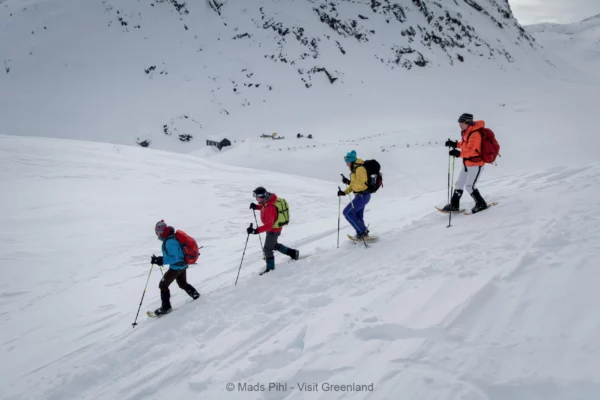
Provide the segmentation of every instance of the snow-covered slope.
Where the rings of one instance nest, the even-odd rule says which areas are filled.
[[[221,132],[234,139],[266,133],[324,129],[330,122],[352,115],[367,122],[373,114],[393,110],[399,121],[413,116],[416,109],[442,109],[437,106],[471,98],[459,88],[479,82],[486,84],[493,93],[528,84],[529,80],[553,72],[538,47],[512,16],[507,0],[469,0],[460,2],[367,0],[307,0],[287,2],[272,0],[178,2],[174,0],[143,2],[132,0],[85,2],[73,0],[8,0],[0,3],[0,37],[9,39],[0,41],[3,68],[0,77],[0,115],[4,134],[70,138],[128,144],[148,142],[154,148],[188,152],[204,145],[204,136]]]
[[[546,23],[527,26],[526,30],[535,37],[536,41],[544,47],[545,51],[555,57],[561,58],[566,62],[594,77],[600,80],[600,15],[585,19],[579,23],[567,24],[558,24]]]
[[[398,195],[391,185],[375,195],[365,217],[382,240],[366,249],[343,240],[348,228],[342,220],[342,241],[337,249],[337,202],[334,185],[301,177],[216,165],[197,158],[132,147],[59,140],[0,136],[1,209],[5,210],[0,238],[3,279],[0,283],[0,385],[4,399],[162,399],[166,398],[239,399],[399,399],[463,399],[592,400],[600,393],[600,318],[594,307],[600,302],[598,269],[600,164],[562,159],[564,167],[538,168],[530,165],[515,174],[489,173],[480,187],[486,197],[501,204],[477,216],[454,216],[452,228],[446,228],[448,218],[431,209],[446,198],[445,177],[416,195]],[[173,284],[174,313],[157,321],[141,317],[137,328],[131,327],[149,271],[149,256],[160,251],[152,227],[159,217],[195,236],[204,247],[199,264],[189,270],[189,279],[204,296],[194,303]],[[255,274],[263,268],[258,238],[250,237],[238,284],[234,286],[246,238],[245,225],[254,220],[248,208],[253,187],[263,184],[290,201],[292,221],[280,240],[313,256],[292,264],[277,256],[277,271],[261,278]],[[153,271],[142,310],[157,307],[159,272]],[[407,172],[424,182],[434,182],[432,171],[415,167],[410,171],[387,171],[392,181]],[[373,392],[330,392],[324,384],[373,385]],[[265,392],[239,392],[242,383],[264,385]],[[444,149],[419,149],[424,160],[438,151],[443,160]],[[301,384],[319,389],[302,393]],[[268,383],[288,383],[277,390]],[[234,383],[234,392],[227,392],[227,383]]]
[[[493,98],[482,88],[471,88],[477,95],[475,103],[472,99],[439,106],[436,111],[442,118],[436,119],[431,109],[414,110],[413,117],[396,120],[393,110],[370,115],[367,122],[353,116],[330,123],[324,132],[314,134],[313,138],[297,138],[293,133],[280,140],[256,137],[246,139],[220,152],[206,149],[190,153],[205,160],[243,167],[249,167],[330,181],[339,183],[339,173],[344,171],[343,156],[354,148],[361,157],[378,159],[383,167],[385,192],[398,196],[417,195],[446,183],[447,153],[442,150],[443,144],[448,138],[458,138],[457,114],[452,110],[471,110],[495,132],[501,145],[501,156],[497,161],[498,167],[486,168],[485,178],[499,174],[520,174],[533,168],[541,168],[599,160],[600,137],[597,133],[597,102],[600,86],[591,82],[583,86],[558,79],[551,86],[543,85],[529,88],[507,86],[507,91],[501,97]],[[351,134],[353,128],[363,134]]]
[[[585,22],[596,21],[600,20],[600,14],[593,16],[585,19],[580,22]]]

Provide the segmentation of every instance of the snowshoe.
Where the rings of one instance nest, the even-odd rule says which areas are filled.
[[[467,215],[473,215],[474,213],[483,211],[492,207],[498,204],[498,202],[490,202],[492,203],[487,203],[485,208],[479,208],[476,206],[470,211],[466,211],[462,214]]]
[[[288,259],[288,263],[290,263],[304,259],[309,257],[313,254],[301,254],[303,255],[299,255],[297,259],[291,258],[289,261]]]
[[[448,212],[459,212],[461,211],[459,207],[453,206],[450,204],[449,204],[445,206],[441,209],[441,211]]]
[[[446,207],[449,207],[447,206],[446,206],[442,208],[435,206],[433,207],[437,208],[435,209],[442,213],[448,214],[451,211],[446,211]],[[456,213],[463,213],[467,210],[465,209],[458,209],[454,210],[453,208],[452,212],[453,214]]]
[[[147,315],[152,318],[159,318],[163,316],[172,312],[172,307],[167,308],[161,307],[152,312],[153,311],[147,311]]]
[[[167,308],[161,307],[156,310],[155,310],[154,314],[158,316],[165,315],[171,312],[172,311],[172,307]]]
[[[367,242],[373,242],[378,240],[378,238],[377,236],[367,235],[363,237],[358,238],[360,237],[349,235],[350,234],[347,235],[349,239],[355,242],[362,242],[363,240]]]

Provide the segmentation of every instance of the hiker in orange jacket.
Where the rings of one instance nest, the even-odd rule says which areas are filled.
[[[461,131],[461,138],[460,142],[448,140],[445,144],[446,147],[453,147],[449,152],[450,156],[458,157],[463,159],[463,166],[461,169],[450,204],[446,205],[443,210],[448,212],[453,211],[460,211],[460,199],[463,193],[465,187],[475,202],[475,206],[472,210],[473,214],[486,209],[488,206],[476,187],[477,182],[480,178],[485,164],[481,156],[482,140],[482,135],[477,133],[481,129],[485,127],[485,122],[482,120],[474,121],[473,114],[465,113],[459,117],[458,121]]]

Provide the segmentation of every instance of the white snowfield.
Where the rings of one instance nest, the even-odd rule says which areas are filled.
[[[600,301],[598,286],[600,161],[581,160],[547,168],[506,169],[489,166],[480,189],[486,198],[500,204],[475,216],[455,215],[449,229],[447,216],[432,209],[446,200],[446,152],[442,147],[414,150],[424,157],[439,158],[438,182],[416,195],[401,195],[395,182],[374,195],[365,218],[381,241],[368,248],[350,243],[344,235],[351,232],[342,216],[340,246],[338,250],[336,183],[217,164],[194,157],[132,147],[62,140],[0,136],[3,228],[0,232],[1,283],[0,384],[3,399],[161,399],[170,398],[233,399],[552,399],[596,399],[600,393],[600,316],[594,309]],[[203,296],[194,302],[174,284],[171,288],[174,313],[157,320],[148,319],[143,312],[159,306],[159,270],[153,270],[136,328],[131,327],[150,268],[149,259],[161,249],[152,229],[160,218],[194,236],[203,247],[199,263],[189,268],[188,279]],[[280,241],[312,256],[294,263],[277,253],[275,272],[261,277],[256,274],[264,268],[258,237],[250,236],[238,283],[234,286],[246,238],[245,227],[254,219],[248,207],[253,189],[261,184],[290,201],[292,219]],[[434,183],[434,175],[424,170],[406,168],[404,186],[416,177]],[[391,183],[403,177],[389,167],[385,171]],[[473,202],[465,195],[464,207]]]

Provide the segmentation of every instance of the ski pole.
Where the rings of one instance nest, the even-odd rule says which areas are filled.
[[[339,248],[340,227],[341,209],[341,196],[338,196],[338,220],[337,239],[337,248]],[[341,192],[341,189],[338,185],[338,188]]]
[[[137,324],[137,319],[139,315],[139,311],[140,311],[143,300],[150,277],[154,264],[151,264],[151,267],[143,293],[141,299],[137,313],[135,319],[133,324],[132,322],[132,327],[134,328]]]
[[[447,204],[450,204],[451,199],[450,184],[450,171],[451,157],[449,154],[448,159],[448,169],[447,173],[448,177],[448,182],[447,186],[448,194],[448,200]]]
[[[250,234],[248,234],[242,257],[235,284],[236,287],[239,276],[241,269],[244,257],[248,242]],[[252,228],[252,222],[250,225],[250,228]]]
[[[263,250],[263,254],[265,260],[266,259],[266,255],[264,253],[264,248],[262,242],[262,240],[260,234],[258,235],[261,246],[261,249]],[[256,224],[257,224],[257,229],[259,226],[257,219],[255,210],[253,210],[254,215]]]
[[[452,169],[452,186],[451,190],[453,193],[454,189],[454,178],[455,162],[456,158],[454,157],[453,156]],[[451,227],[451,221],[452,211],[452,207],[450,207],[449,218],[449,225],[446,227]]]

